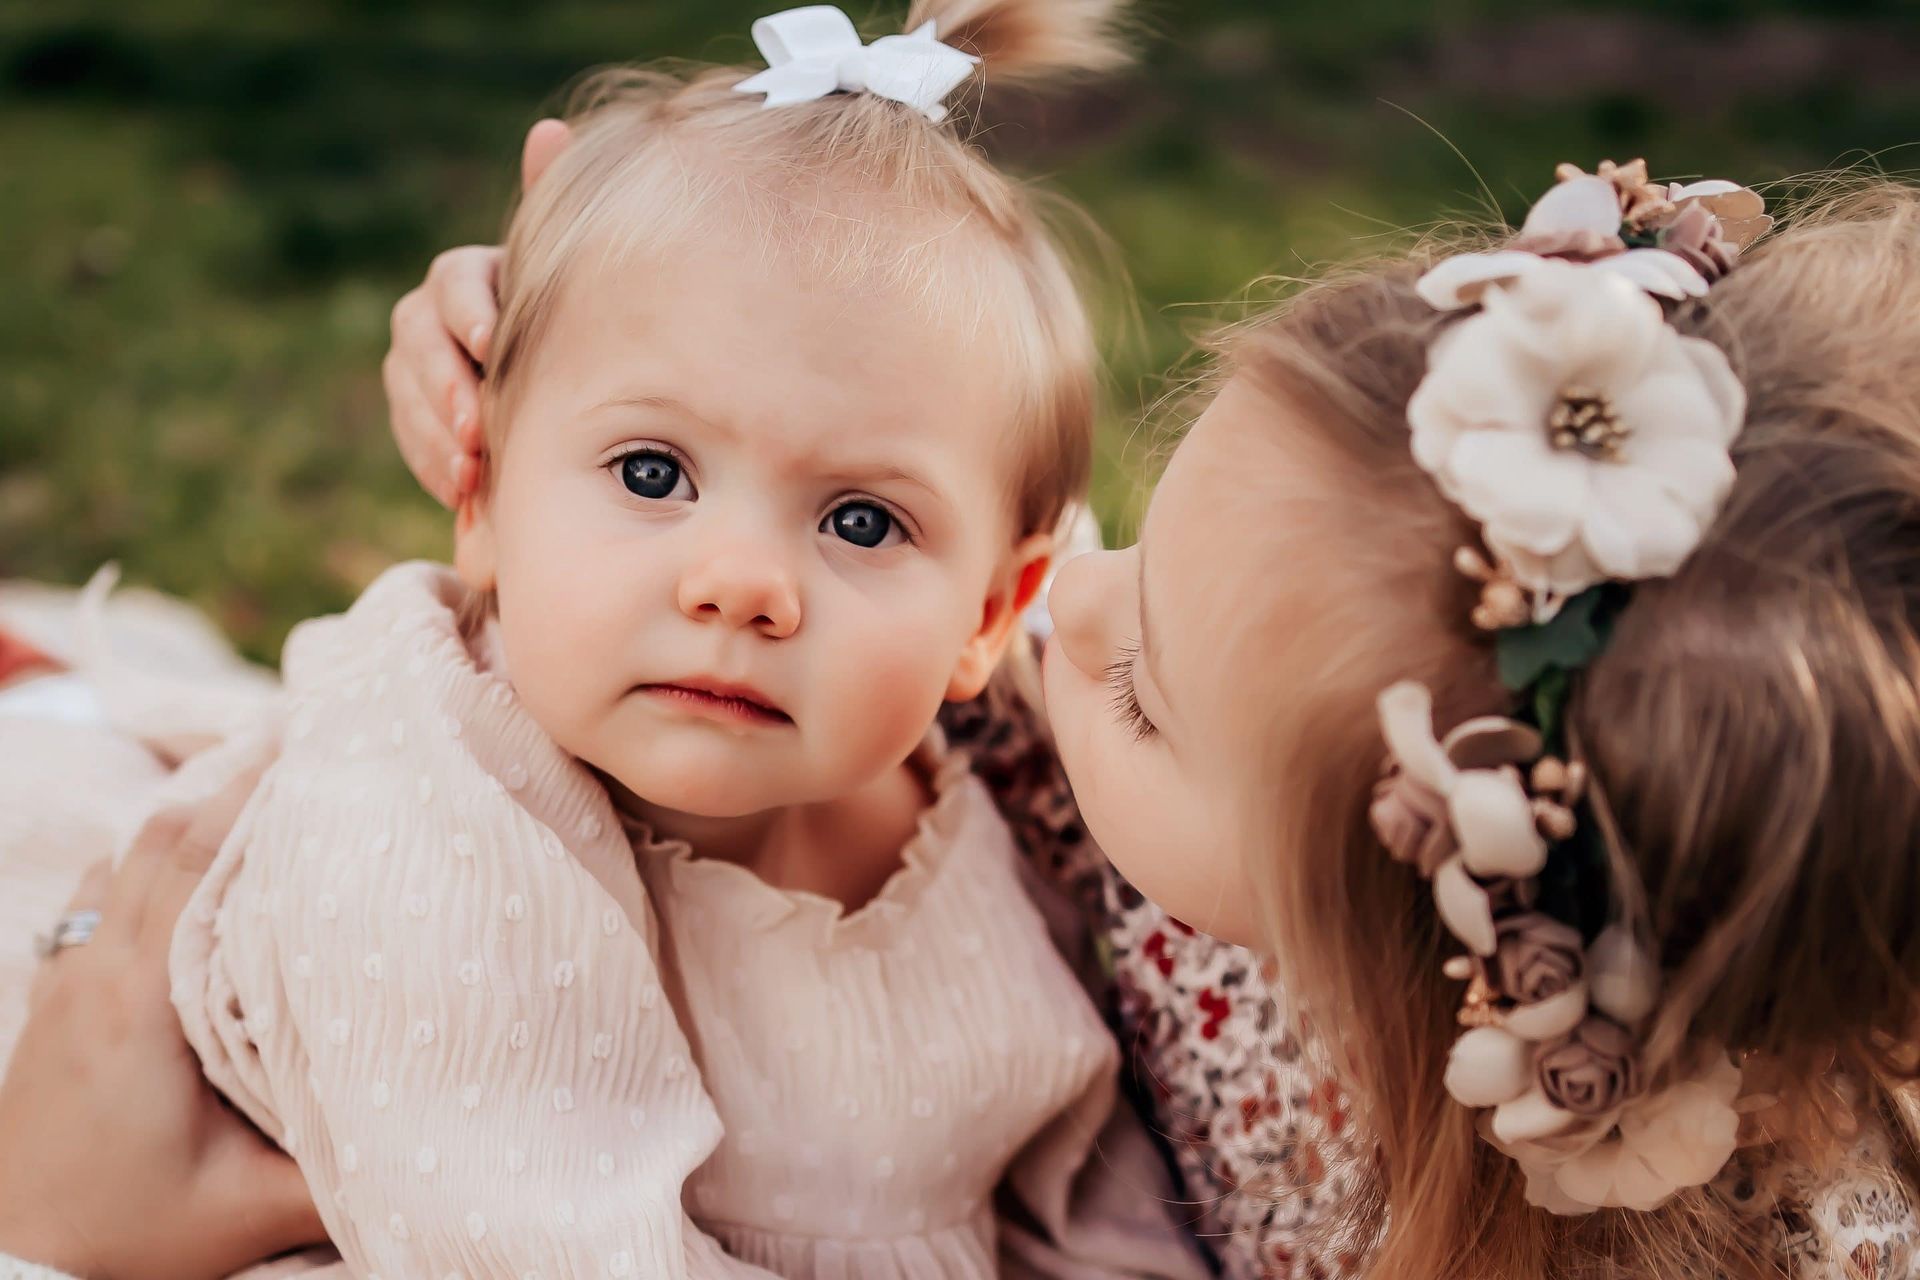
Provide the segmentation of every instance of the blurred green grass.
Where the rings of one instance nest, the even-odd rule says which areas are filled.
[[[16,3],[0,14],[0,571],[74,582],[111,557],[143,581],[197,600],[255,656],[271,658],[294,621],[342,606],[390,559],[448,553],[450,520],[412,484],[389,441],[378,375],[390,306],[443,246],[495,237],[510,192],[520,134],[582,69],[601,63],[664,56],[751,61],[747,27],[771,2],[329,0]],[[1559,161],[1649,155],[1657,172],[1770,180],[1847,162],[1906,168],[1920,134],[1920,26],[1912,0],[1682,0],[1540,6],[1513,0],[1356,0],[1337,6],[1280,6],[1268,0],[1162,0],[1142,7],[1146,54],[1139,72],[1052,103],[989,103],[982,143],[1012,166],[1062,188],[1092,213],[1129,269],[1138,309],[1112,296],[1113,388],[1102,439],[1097,495],[1113,526],[1126,525],[1151,440],[1133,427],[1197,332],[1250,296],[1248,282],[1378,250],[1399,229],[1525,207]],[[875,4],[854,14],[883,31],[904,6]]]

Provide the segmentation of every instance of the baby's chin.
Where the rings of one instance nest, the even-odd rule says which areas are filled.
[[[560,748],[594,770],[615,790],[616,799],[635,798],[647,807],[711,819],[742,817],[794,802],[793,792],[803,786],[804,744],[797,741],[773,742],[711,726],[682,724],[623,708],[620,714],[592,719],[544,716],[529,698],[529,709]]]
[[[625,768],[616,770],[595,764],[597,771],[617,788],[616,797],[634,800],[641,808],[705,819],[740,819],[796,803],[795,799],[773,788],[742,780],[742,771],[670,770],[671,776],[663,777],[661,770]]]
[[[609,783],[617,799],[635,801],[643,809],[713,820],[744,818],[815,799],[800,771],[790,763],[767,759],[764,752],[725,750],[725,744],[708,743],[694,749],[598,752],[574,752]]]

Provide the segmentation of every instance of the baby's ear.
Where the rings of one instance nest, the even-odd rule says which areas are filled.
[[[946,696],[948,701],[966,702],[980,695],[1009,646],[1022,631],[1022,619],[1044,584],[1055,544],[1052,534],[1035,534],[1022,541],[1005,560],[982,608],[981,626],[968,641],[952,674]]]
[[[477,486],[464,497],[456,513],[454,566],[462,582],[474,593],[492,592],[496,585],[497,550],[491,516],[491,502],[484,474]]]

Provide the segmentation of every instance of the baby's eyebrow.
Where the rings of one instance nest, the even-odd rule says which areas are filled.
[[[731,436],[735,434],[729,425],[700,413],[685,402],[671,396],[657,395],[621,395],[608,398],[589,411],[596,413],[611,409],[641,409],[665,412],[696,421],[720,434]]]
[[[937,488],[917,473],[895,464],[879,464],[869,467],[848,467],[833,469],[831,478],[844,481],[879,484],[900,483],[915,487],[936,498],[941,496]]]
[[[915,490],[918,496],[911,500],[915,510],[923,514],[928,507],[937,507],[942,514],[952,514],[954,504],[942,488],[928,479],[924,472],[882,457],[864,459],[815,455],[808,468],[820,482],[851,488],[878,488],[888,486],[904,486]]]

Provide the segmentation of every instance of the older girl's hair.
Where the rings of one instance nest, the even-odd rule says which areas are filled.
[[[514,392],[570,280],[632,252],[665,252],[697,235],[736,234],[748,253],[759,248],[791,256],[826,281],[903,289],[949,323],[955,318],[1004,349],[1021,395],[1011,506],[1018,535],[1049,531],[1088,484],[1098,362],[1088,316],[1052,224],[1055,206],[997,170],[953,123],[934,124],[908,106],[869,94],[839,94],[776,109],[734,89],[754,68],[708,67],[688,70],[622,68],[596,74],[578,92],[570,117],[574,137],[511,218],[500,277],[501,313],[485,375],[490,429],[503,431]],[[1125,60],[1115,28],[1119,0],[915,0],[907,28],[932,21],[941,40],[981,57],[985,83],[1036,83],[1115,67]]]
[[[1673,324],[1725,351],[1750,395],[1731,499],[1699,549],[1673,578],[1638,584],[1604,652],[1578,680],[1567,727],[1592,767],[1622,854],[1641,880],[1666,982],[1649,1048],[1692,1035],[1727,1045],[1746,1062],[1748,1090],[1780,1097],[1763,1126],[1770,1156],[1819,1164],[1845,1148],[1854,1120],[1878,1108],[1902,1141],[1895,1162],[1912,1178],[1911,1130],[1901,1122],[1920,1038],[1920,582],[1920,190],[1881,181],[1811,202]],[[1508,708],[1486,639],[1467,623],[1477,588],[1451,570],[1450,554],[1477,534],[1411,460],[1405,409],[1443,319],[1416,296],[1417,260],[1327,282],[1237,334],[1225,366],[1270,393],[1280,423],[1341,463],[1355,555],[1340,588],[1379,620],[1355,626],[1340,674],[1313,689],[1274,683],[1295,727],[1263,757],[1260,878],[1290,995],[1323,1024],[1379,1147],[1378,1201],[1357,1204],[1346,1229],[1368,1239],[1375,1275],[1400,1280],[1614,1276],[1676,1278],[1781,1275],[1784,1262],[1718,1192],[1698,1187],[1656,1211],[1556,1218],[1526,1205],[1518,1169],[1475,1133],[1474,1117],[1441,1086],[1461,992],[1439,969],[1448,947],[1423,883],[1383,852],[1364,815],[1385,754],[1371,700],[1395,679],[1420,679],[1434,688],[1440,725]]]

